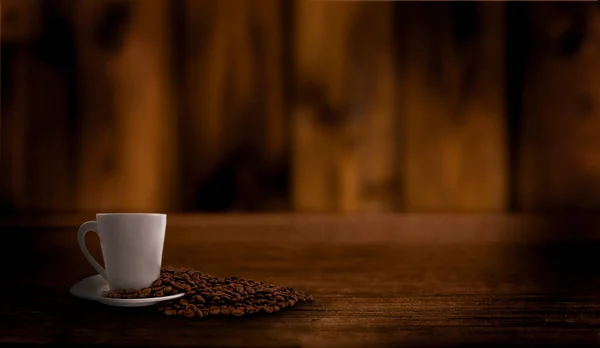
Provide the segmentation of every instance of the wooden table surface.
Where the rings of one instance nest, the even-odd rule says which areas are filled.
[[[270,315],[193,320],[161,316],[151,308],[117,308],[75,298],[68,293],[69,286],[95,273],[77,248],[76,235],[78,224],[94,216],[66,216],[24,217],[0,219],[4,240],[2,244],[2,268],[0,344],[31,344],[58,343],[74,345],[123,346],[331,347],[336,346],[429,346],[567,344],[592,347],[600,343],[600,252],[599,218],[489,215],[360,215],[338,216],[310,215],[223,215],[219,216],[169,215],[163,265],[190,266],[215,275],[236,275],[293,287],[313,294],[316,301]],[[99,239],[90,233],[87,241],[93,254],[100,259]]]

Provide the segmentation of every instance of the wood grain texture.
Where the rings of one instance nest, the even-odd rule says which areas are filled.
[[[49,20],[42,27],[44,32],[35,37],[36,41],[13,42],[7,39],[3,54],[3,94],[5,98],[3,102],[2,175],[3,206],[8,210],[51,211],[73,211],[74,189],[71,184],[74,178],[73,172],[74,164],[71,160],[75,151],[71,149],[73,144],[70,140],[70,100],[68,92],[70,80],[66,70],[71,68],[70,49],[70,39],[60,26],[47,25],[62,15],[57,2],[43,4],[35,2],[36,10],[45,12]]]
[[[301,212],[320,211],[338,212],[359,211],[386,211],[393,210],[398,199],[396,190],[397,138],[397,119],[395,111],[397,92],[395,88],[393,48],[393,8],[391,3],[297,1],[294,9],[295,37],[295,62],[297,103],[292,110],[292,198],[294,209]]]
[[[184,75],[185,112],[181,116],[181,134],[184,144],[182,148],[183,181],[187,187],[183,202],[184,206],[203,208],[211,204],[221,209],[231,210],[242,209],[269,209],[285,200],[273,193],[274,177],[281,171],[287,169],[288,131],[285,104],[283,47],[284,43],[282,13],[284,5],[279,1],[242,2],[235,0],[218,1],[186,0],[184,4],[184,45],[186,49],[182,58]]]
[[[0,344],[39,344],[50,343],[107,346],[173,346],[288,347],[435,346],[453,347],[470,344],[488,346],[506,344],[523,346],[544,345],[598,346],[600,272],[594,267],[581,268],[598,262],[598,243],[570,244],[565,236],[559,246],[539,241],[524,243],[517,238],[535,231],[525,227],[532,219],[512,219],[512,225],[523,228],[507,240],[509,217],[464,216],[458,215],[420,217],[424,224],[414,226],[415,216],[361,217],[281,215],[273,216],[188,216],[188,226],[169,227],[162,264],[190,266],[218,275],[237,275],[290,286],[312,293],[317,302],[267,316],[194,321],[160,316],[150,308],[126,309],[109,307],[76,299],[68,295],[68,288],[78,280],[94,273],[77,248],[74,235],[75,227],[3,228],[13,232],[14,240],[1,246],[0,260],[6,264],[20,260],[20,267],[8,267],[2,275],[12,283],[0,289],[0,306],[5,320],[0,328]],[[406,239],[401,236],[442,235],[472,231],[471,239],[446,239],[445,243],[423,239]],[[545,226],[542,234],[549,234],[556,221],[538,217],[538,227]],[[551,255],[565,258],[562,269],[551,268],[548,262]],[[89,248],[98,259],[101,254],[97,238],[88,238]],[[504,238],[488,239],[488,230],[504,230]],[[20,253],[12,256],[9,249]]]
[[[41,30],[41,25],[40,21],[41,15],[41,2],[36,0],[3,0],[0,5],[2,8],[2,34],[1,38],[3,42],[8,43],[30,41],[40,34]]]
[[[322,1],[154,0],[2,0],[2,101],[0,138],[1,212],[28,211],[269,211],[294,210],[301,212],[470,212],[598,210],[600,202],[598,143],[598,73],[599,11],[593,4],[573,3],[520,4],[517,23],[505,15],[505,3],[406,3]]]
[[[523,9],[531,19],[531,25],[524,32],[529,38],[530,51],[524,80],[520,162],[520,209],[524,211],[591,210],[600,207],[600,187],[598,183],[600,176],[600,153],[597,149],[600,144],[600,123],[598,103],[600,96],[600,12],[594,4],[579,3],[566,6],[555,4],[540,6],[533,4]]]
[[[486,212],[503,211],[507,205],[507,165],[504,82],[504,5],[499,3],[423,3],[400,6],[400,33],[404,38],[399,54],[402,65],[398,73],[400,88],[400,112],[404,123],[402,145],[404,159],[402,177],[404,208],[408,211],[469,212]]]
[[[25,174],[27,171],[25,160],[27,134],[26,129],[28,121],[27,83],[28,79],[28,60],[25,54],[21,52],[16,52],[10,79],[6,79],[12,82],[12,94],[10,102],[4,100],[3,111],[3,127],[4,131],[2,139],[2,194],[5,206],[10,206],[22,209],[28,204],[24,201],[25,193]]]
[[[175,206],[177,189],[177,172],[176,121],[174,117],[170,71],[170,43],[169,1],[158,0],[144,1],[81,1],[76,3],[76,26],[79,60],[79,69],[81,98],[79,139],[80,147],[77,186],[77,208],[82,211],[110,210],[137,211],[168,210]]]

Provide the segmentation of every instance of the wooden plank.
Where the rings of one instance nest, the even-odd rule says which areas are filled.
[[[3,43],[12,42],[17,42],[30,41],[37,37],[41,32],[41,20],[42,16],[41,9],[42,1],[38,0],[2,0],[2,28],[1,39]]]
[[[26,194],[22,199],[28,202],[24,208],[29,210],[54,211],[68,211],[73,209],[74,193],[71,156],[74,152],[69,139],[72,135],[68,127],[68,103],[75,102],[68,99],[68,83],[65,76],[61,70],[43,63],[40,57],[35,57],[29,66],[30,71],[26,102],[29,104],[29,119],[26,136],[27,148],[24,159],[27,164],[27,171],[25,176]]]
[[[75,210],[73,180],[76,163],[72,160],[76,148],[71,140],[75,132],[71,124],[76,115],[72,111],[72,105],[75,101],[71,93],[74,87],[69,75],[74,66],[72,33],[66,23],[68,19],[60,1],[44,2],[44,22],[50,24],[37,39],[35,43],[11,42],[5,45],[3,65],[3,80],[8,88],[4,92],[3,137],[2,176],[4,207],[8,210],[42,211],[50,212]]]
[[[10,75],[2,78],[10,83],[10,99],[5,101],[3,106],[2,163],[2,192],[3,203],[7,210],[22,209],[27,206],[26,178],[27,168],[26,157],[27,149],[26,138],[29,119],[28,84],[30,80],[29,65],[30,58],[24,51],[17,51],[11,58],[9,63],[5,57],[2,63],[11,65]]]
[[[406,211],[428,211],[469,212],[503,211],[507,205],[507,184],[504,79],[504,5],[499,3],[445,3],[441,4],[402,4],[400,14],[405,46],[400,48],[403,65],[399,73],[402,92],[400,101],[404,124],[404,171],[402,186],[405,194],[404,203]]]
[[[295,55],[298,99],[292,114],[293,145],[292,156],[292,185],[294,210],[299,211],[382,211],[394,209],[395,156],[396,119],[395,110],[395,90],[392,35],[393,21],[392,3],[377,3],[298,1],[295,7]]]
[[[600,12],[596,4],[572,4],[529,5],[525,10],[530,19],[531,31],[523,31],[530,39],[528,46],[531,50],[523,52],[528,65],[524,75],[522,103],[520,159],[518,200],[519,208],[524,211],[592,210],[600,208],[600,109],[598,105],[600,100]]]
[[[272,176],[287,168],[287,138],[282,53],[283,37],[282,2],[274,0],[254,2],[232,0],[212,1],[186,0],[184,4],[185,16],[185,37],[187,49],[184,60],[186,111],[182,116],[181,130],[184,141],[182,157],[186,158],[182,180],[188,188],[183,200],[187,209],[270,209],[277,200],[281,200],[280,193],[272,191],[275,184]],[[276,187],[285,194],[285,187]]]
[[[169,0],[133,1],[107,1],[77,1],[76,27],[78,36],[81,101],[80,155],[79,160],[77,208],[82,211],[162,211],[176,208],[177,178],[176,118],[173,111],[170,75],[170,63]]]
[[[67,120],[67,92],[66,81],[61,72],[43,62],[26,49],[18,48],[10,63],[13,68],[9,82],[11,100],[7,104],[3,118],[3,145],[2,172],[6,209],[19,209],[39,211],[70,211],[73,206],[73,192],[70,172],[74,169],[70,165]]]
[[[28,165],[26,157],[27,149],[27,139],[30,116],[32,106],[29,101],[29,88],[32,81],[32,66],[36,63],[24,46],[16,48],[5,50],[5,56],[8,52],[8,59],[3,59],[3,81],[4,95],[8,94],[11,99],[3,101],[2,128],[2,192],[3,208],[10,210],[17,209],[23,209],[29,205],[27,185]],[[33,14],[34,4],[30,1],[19,2],[15,1],[3,1],[2,5],[2,43],[17,41],[28,37],[30,26],[29,15]]]

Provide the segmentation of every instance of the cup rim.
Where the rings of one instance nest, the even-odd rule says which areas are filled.
[[[97,218],[99,216],[166,216],[166,214],[162,213],[96,213]]]

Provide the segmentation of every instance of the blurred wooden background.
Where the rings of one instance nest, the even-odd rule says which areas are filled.
[[[600,7],[595,3],[531,3],[455,2],[434,3],[243,0],[2,0],[1,180],[1,212],[186,211],[252,211],[344,212],[365,211],[452,212],[519,212],[596,210],[600,208]]]

